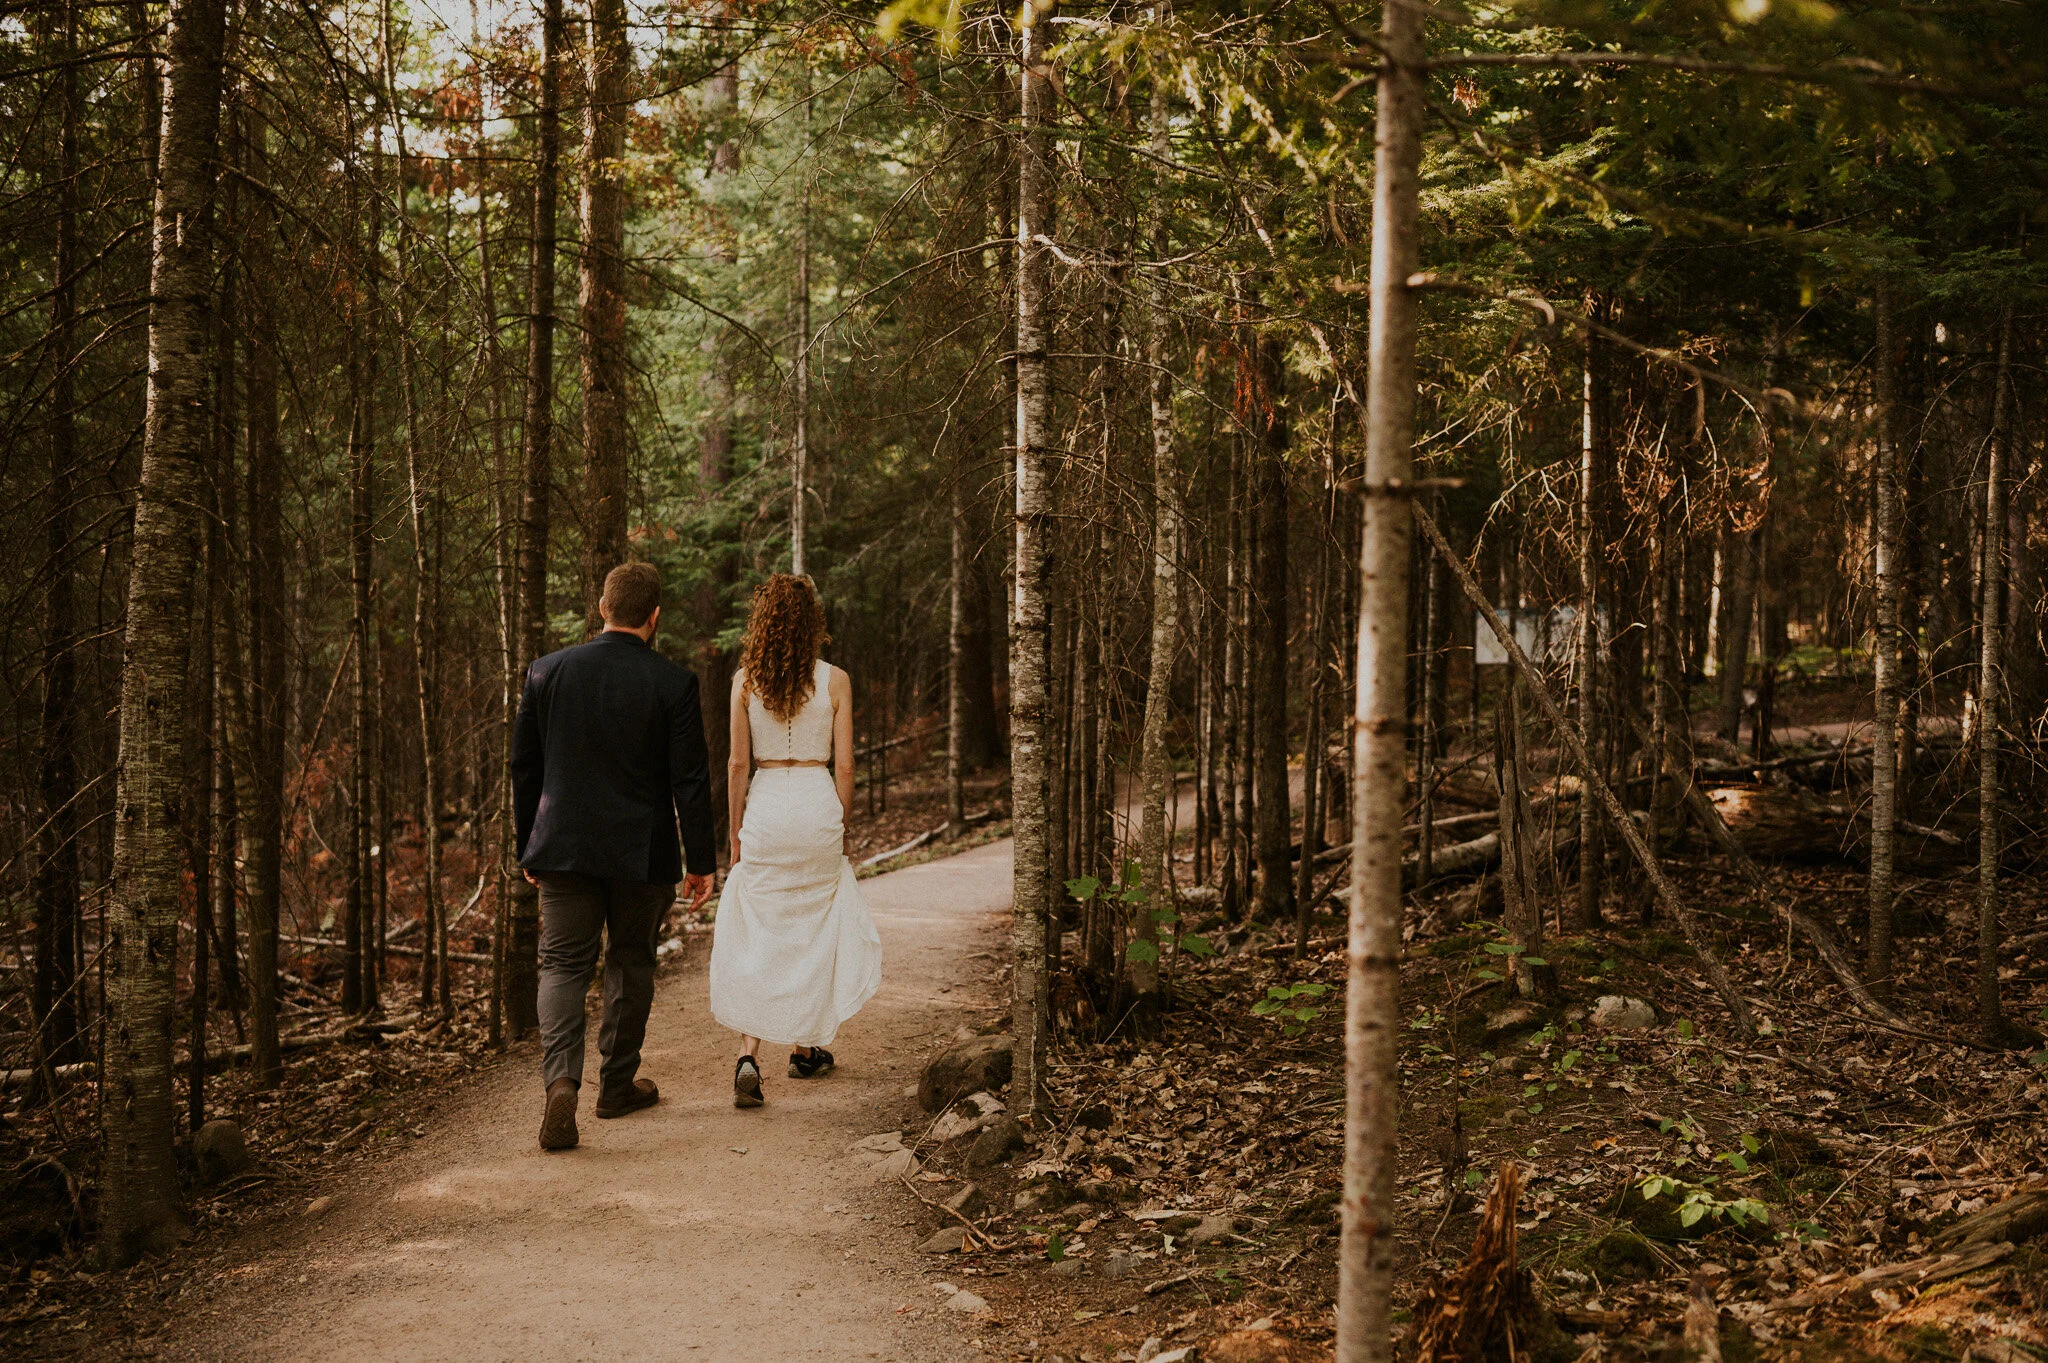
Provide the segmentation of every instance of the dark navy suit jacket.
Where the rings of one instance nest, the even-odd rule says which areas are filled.
[[[563,649],[535,661],[528,669],[515,728],[512,767],[518,859],[522,868],[652,884],[679,882],[686,862],[690,874],[712,874],[716,868],[708,760],[697,677],[632,634],[608,630],[587,643]]]

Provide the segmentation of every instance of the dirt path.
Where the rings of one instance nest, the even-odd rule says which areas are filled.
[[[622,1120],[598,1122],[582,1107],[580,1149],[550,1156],[535,1146],[541,1091],[535,1064],[515,1065],[462,1103],[394,1164],[390,1181],[343,1196],[323,1218],[286,1227],[169,1341],[172,1356],[277,1360],[560,1360],[955,1359],[967,1337],[908,1266],[908,1198],[899,1185],[873,1186],[846,1156],[854,1140],[902,1123],[921,1060],[980,1002],[1010,895],[1011,844],[1006,841],[864,882],[885,944],[885,988],[835,1043],[838,1072],[815,1084],[785,1079],[780,1052],[766,1068],[769,1105],[747,1113],[731,1107],[730,1070],[737,1042],[707,1016],[704,946],[660,981],[641,1071],[662,1085],[661,1104]]]

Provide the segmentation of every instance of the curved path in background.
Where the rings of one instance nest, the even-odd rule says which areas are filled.
[[[847,1157],[850,1143],[902,1123],[921,1063],[984,997],[1011,898],[1011,843],[1005,841],[863,882],[885,944],[884,988],[834,1043],[840,1067],[822,1082],[788,1080],[781,1052],[765,1065],[768,1106],[745,1113],[731,1107],[730,1073],[738,1042],[706,1013],[708,938],[659,981],[641,1070],[663,1090],[657,1107],[613,1122],[593,1119],[586,1092],[578,1150],[546,1155],[536,1145],[542,1088],[531,1055],[450,1106],[374,1187],[343,1194],[327,1216],[277,1228],[270,1247],[232,1273],[233,1286],[209,1293],[166,1342],[173,1357],[314,1361],[517,1360],[923,1360],[958,1359],[967,1338],[911,1266],[908,1200],[900,1185],[873,1186]]]

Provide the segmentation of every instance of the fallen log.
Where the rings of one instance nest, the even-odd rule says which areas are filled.
[[[1922,1257],[1900,1263],[1867,1269],[1851,1277],[1819,1283],[1807,1290],[1770,1302],[1765,1309],[1772,1314],[1809,1309],[1851,1296],[1866,1295],[1874,1290],[1901,1287],[1924,1288],[1992,1266],[2010,1256],[2017,1247],[2008,1241]]]
[[[0,1070],[0,1091],[29,1086],[41,1071],[37,1068]],[[91,1078],[96,1071],[96,1062],[86,1061],[56,1066],[51,1072],[53,1078],[59,1081],[82,1078]]]
[[[345,949],[346,942],[322,937],[280,934],[280,940],[292,945],[316,948]],[[449,951],[449,960],[469,964],[490,965],[495,963],[489,954],[467,952]],[[425,955],[421,947],[394,944],[387,938],[384,949],[387,953],[415,957]]]
[[[1939,1249],[1958,1249],[1970,1246],[2006,1242],[2021,1243],[2048,1233],[2048,1180],[2018,1191],[1998,1203],[1963,1218],[1935,1233],[1930,1244]]]

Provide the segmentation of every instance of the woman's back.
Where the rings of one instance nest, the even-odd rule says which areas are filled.
[[[829,682],[832,666],[821,659],[814,666],[812,692],[788,719],[777,718],[769,712],[751,686],[746,689],[753,755],[757,761],[829,762],[833,756],[833,717]]]

